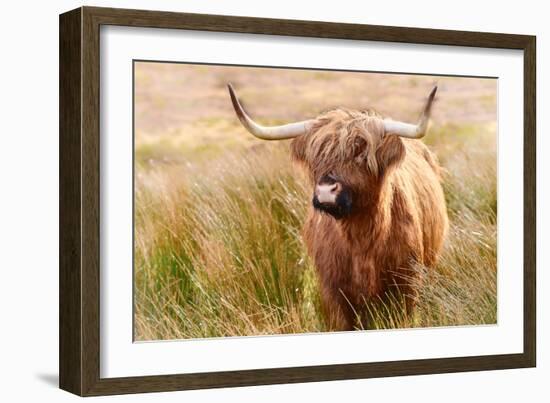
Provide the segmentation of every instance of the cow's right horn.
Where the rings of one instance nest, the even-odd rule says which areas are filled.
[[[298,122],[277,126],[263,126],[258,124],[251,119],[245,111],[239,101],[231,84],[228,84],[228,88],[233,106],[238,117],[243,126],[252,134],[260,139],[269,140],[281,140],[295,138],[307,132],[313,125],[315,121],[313,120],[309,120]]]
[[[424,137],[426,133],[431,111],[432,104],[437,90],[437,85],[432,90],[417,124],[412,124],[396,121],[389,119],[384,119],[384,124],[385,132],[388,133],[395,134],[402,137],[417,139]]]

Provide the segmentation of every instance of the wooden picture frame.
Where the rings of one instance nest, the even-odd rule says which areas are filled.
[[[319,22],[240,17],[86,7],[82,7],[60,15],[60,345],[60,388],[82,396],[287,383],[319,381],[531,367],[536,364],[536,312],[535,307],[536,227],[536,42],[534,36]],[[101,25],[111,25],[294,36],[508,49],[522,49],[524,64],[524,258],[523,353],[485,356],[477,356],[369,363],[246,370],[219,372],[112,378],[100,378],[99,252],[100,242],[100,214],[99,79],[100,29]]]

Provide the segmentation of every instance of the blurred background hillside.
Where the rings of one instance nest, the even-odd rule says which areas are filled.
[[[236,118],[228,96],[226,85],[231,82],[249,113],[264,124],[278,124],[315,117],[321,112],[338,107],[357,109],[374,108],[383,114],[399,120],[414,122],[425,99],[435,82],[439,85],[437,102],[433,112],[433,122],[438,126],[483,125],[494,126],[496,121],[496,80],[447,77],[279,69],[140,62],[135,63],[135,135],[138,160],[162,160],[175,162],[202,152],[216,153],[233,146],[249,146],[264,144],[244,131]]]

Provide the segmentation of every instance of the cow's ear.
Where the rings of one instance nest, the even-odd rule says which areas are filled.
[[[384,174],[389,169],[396,166],[404,159],[406,151],[402,139],[396,135],[386,135],[377,149],[376,155],[380,174]]]
[[[293,159],[298,162],[302,163],[306,163],[306,149],[307,145],[306,136],[300,136],[293,139],[291,143],[291,154]]]

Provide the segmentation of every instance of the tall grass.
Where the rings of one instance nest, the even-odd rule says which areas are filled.
[[[300,230],[310,198],[304,179],[291,165],[286,144],[271,144],[223,154],[208,160],[190,157],[185,163],[148,163],[142,160],[137,168],[135,202],[135,332],[137,340],[190,338],[326,331],[325,319],[321,313],[317,277],[303,245]],[[367,305],[373,319],[368,328],[416,327],[485,324],[496,323],[496,165],[493,128],[481,126],[436,128],[427,140],[446,169],[444,185],[451,225],[443,255],[435,268],[417,267],[421,273],[415,314],[411,317],[405,316],[398,302],[381,305]]]

